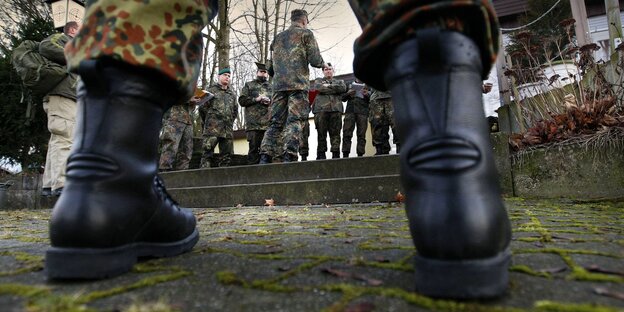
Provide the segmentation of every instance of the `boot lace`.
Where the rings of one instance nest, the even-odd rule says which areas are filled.
[[[177,201],[173,199],[171,195],[167,192],[166,188],[162,179],[159,175],[156,175],[154,179],[154,185],[156,189],[158,195],[164,202],[169,203],[177,209],[180,210],[179,205]]]

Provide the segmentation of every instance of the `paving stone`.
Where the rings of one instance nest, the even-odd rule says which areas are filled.
[[[456,301],[430,299],[414,292],[412,262],[415,254],[402,205],[381,203],[370,204],[208,208],[194,209],[202,237],[192,252],[173,258],[148,260],[137,264],[131,273],[105,280],[74,282],[47,282],[43,270],[43,256],[49,243],[47,231],[50,210],[22,210],[0,211],[0,311],[61,311],[84,308],[96,311],[125,311],[142,309],[149,311],[428,311],[432,310],[475,311],[562,311],[589,311],[600,308],[606,311],[624,311],[624,300],[615,298],[624,294],[624,203],[581,203],[570,200],[528,200],[507,197],[506,203],[512,222],[513,233],[509,291],[502,297],[494,300]]]

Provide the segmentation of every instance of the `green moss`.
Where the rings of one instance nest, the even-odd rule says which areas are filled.
[[[112,296],[130,291],[136,289],[147,287],[162,283],[179,279],[187,276],[192,273],[185,271],[178,271],[176,272],[170,273],[147,277],[140,280],[132,284],[125,286],[116,287],[111,289],[99,291],[95,291],[88,294],[84,296],[81,296],[79,302],[86,303],[94,300]]]
[[[240,244],[251,245],[274,245],[280,242],[277,240],[237,240],[236,242]]]
[[[534,307],[537,311],[556,312],[614,312],[621,310],[618,308],[603,306],[591,304],[575,304],[561,303],[549,301],[537,301]]]
[[[246,287],[248,286],[246,282],[243,280],[237,277],[235,273],[230,271],[221,271],[216,273],[217,280],[221,283],[225,285],[238,285]]]
[[[514,272],[518,272],[528,274],[534,276],[549,278],[553,278],[551,274],[546,272],[538,272],[525,265],[514,265],[509,268],[509,271]]]
[[[361,229],[380,229],[380,227],[379,226],[367,225],[350,225],[345,227],[348,227],[346,228]]]
[[[11,284],[4,283],[0,285],[0,295],[11,295],[28,298],[50,293],[50,288],[46,287],[26,285],[20,284]]]

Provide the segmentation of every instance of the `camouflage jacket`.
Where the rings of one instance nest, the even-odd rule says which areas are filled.
[[[178,104],[173,106],[167,111],[165,115],[165,119],[169,121],[184,123],[184,124],[191,125],[193,121],[191,114],[194,106],[187,102],[183,102],[182,104]]]
[[[313,113],[326,112],[343,112],[342,95],[348,90],[343,80],[334,79],[319,78],[315,80],[314,89],[318,90],[319,92],[314,101],[313,106]]]
[[[238,106],[236,103],[236,96],[230,85],[225,91],[218,83],[209,87],[207,90],[215,96],[215,97],[200,107],[200,112],[204,125],[204,135],[214,136],[226,138],[233,138],[233,125],[238,113]]]
[[[42,41],[39,46],[39,52],[42,56],[51,61],[60,65],[65,66],[67,63],[64,52],[64,46],[72,39],[63,33],[57,33],[52,35],[51,35]],[[65,78],[48,93],[48,95],[56,95],[71,99],[75,101],[77,98],[76,93],[77,79],[77,75],[73,73],[69,73]]]
[[[245,108],[245,130],[266,130],[268,127],[270,115],[269,114],[269,106],[253,100],[257,97],[260,96],[272,97],[272,90],[269,82],[267,81],[261,82],[256,79],[245,83],[238,99],[239,105]]]
[[[356,114],[369,115],[369,108],[370,90],[367,86],[363,86],[362,90],[366,90],[366,93],[362,94],[362,96],[354,95],[352,96],[346,93],[342,97],[342,101],[347,101],[347,105],[345,111],[346,114]],[[352,89],[350,85],[349,90]]]
[[[293,90],[309,90],[309,69],[308,64],[314,67],[319,68],[323,67],[324,61],[320,53],[316,39],[311,31],[293,23],[293,25],[286,30],[278,34],[271,44],[272,58],[272,68],[274,72],[273,83],[273,92]]]
[[[386,99],[391,98],[391,94],[390,91],[385,91],[373,90],[373,91],[370,97],[370,101],[372,102],[379,99]]]

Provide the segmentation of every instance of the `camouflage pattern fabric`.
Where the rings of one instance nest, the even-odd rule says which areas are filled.
[[[310,134],[310,124],[308,119],[307,116],[305,120],[303,123],[303,127],[301,136],[300,140],[299,155],[308,157],[309,153],[309,145],[308,141]]]
[[[318,78],[315,81],[314,87],[318,92],[313,105],[313,113],[316,114],[320,112],[338,112],[342,113],[343,111],[342,95],[348,90],[343,80],[337,79]]]
[[[321,154],[327,152],[327,137],[329,133],[331,148],[330,150],[332,153],[340,151],[340,144],[341,138],[340,136],[342,128],[342,112],[319,112],[314,115],[315,124],[318,135],[318,139],[317,154]]]
[[[238,101],[240,106],[245,108],[245,131],[256,130],[265,130],[268,128],[270,115],[269,114],[269,105],[262,104],[261,102],[256,102],[254,99],[260,96],[272,97],[272,91],[270,83],[267,81],[261,81],[257,79],[246,83],[241,91]]]
[[[189,105],[174,105],[169,111],[163,123],[163,127],[160,138],[161,150],[159,165],[159,169],[167,171],[172,170],[184,170],[188,169],[193,151],[193,128]]]
[[[374,91],[371,96],[370,105],[369,120],[371,125],[373,145],[377,148],[377,154],[387,154],[390,152],[389,136],[389,130],[392,129],[395,144],[397,141],[397,135],[395,131],[395,128],[393,112],[393,106],[389,92]]]
[[[368,115],[352,113],[345,113],[344,118],[343,133],[342,150],[343,154],[349,154],[351,150],[352,140],[354,130],[357,128],[357,143],[356,152],[358,156],[362,156],[365,152],[366,140],[366,134],[368,127]]]
[[[301,90],[297,91],[275,91],[272,100],[270,125],[263,139],[261,146],[261,154],[265,154],[274,157],[283,152],[289,153],[295,160],[299,151],[299,146],[303,125],[307,119],[310,112],[310,107],[307,90]],[[280,135],[282,139],[283,145],[279,146],[279,139]]]
[[[199,110],[204,124],[203,131],[203,136],[211,136],[233,139],[233,125],[238,113],[238,106],[236,103],[236,94],[230,87],[223,89],[218,83],[209,87],[207,91],[213,94],[214,98],[207,103],[201,106]]]
[[[258,164],[260,160],[260,148],[265,132],[264,130],[246,130],[246,136],[248,143],[248,154],[247,158],[248,164]]]
[[[204,136],[202,146],[203,152],[200,164],[201,168],[210,168],[213,161],[214,151],[217,145],[219,146],[219,150],[221,155],[221,159],[217,165],[219,167],[224,167],[229,166],[233,152],[233,141],[231,138],[227,138],[212,136]]]
[[[392,49],[400,43],[414,34],[417,29],[436,27],[459,31],[472,38],[480,48],[483,67],[483,79],[486,79],[498,51],[499,31],[498,21],[491,0],[348,0],[363,30],[362,35],[357,39],[354,45],[355,58],[353,64],[354,74],[368,84],[380,90],[386,90],[383,72],[391,54]]]
[[[274,92],[280,91],[309,90],[309,69],[308,64],[319,69],[323,66],[324,62],[321,56],[316,39],[311,31],[293,23],[287,30],[278,34],[271,44],[272,58],[272,68],[274,72],[273,83],[273,88]]]
[[[200,70],[203,47],[201,30],[217,12],[218,0],[144,0],[140,1],[94,0],[86,2],[85,18],[78,34],[65,48],[69,69],[75,72],[82,60],[109,58],[122,61],[128,64],[143,66],[154,69],[175,81],[178,89],[189,97],[193,93]]]
[[[364,155],[366,143],[366,134],[368,127],[368,123],[370,90],[364,85],[362,97],[345,93],[342,97],[342,101],[346,101],[347,103],[344,116],[342,149],[343,154],[349,154],[351,150],[352,140],[354,130],[357,128],[357,143],[356,152],[358,156]],[[348,92],[353,88],[350,85]]]

